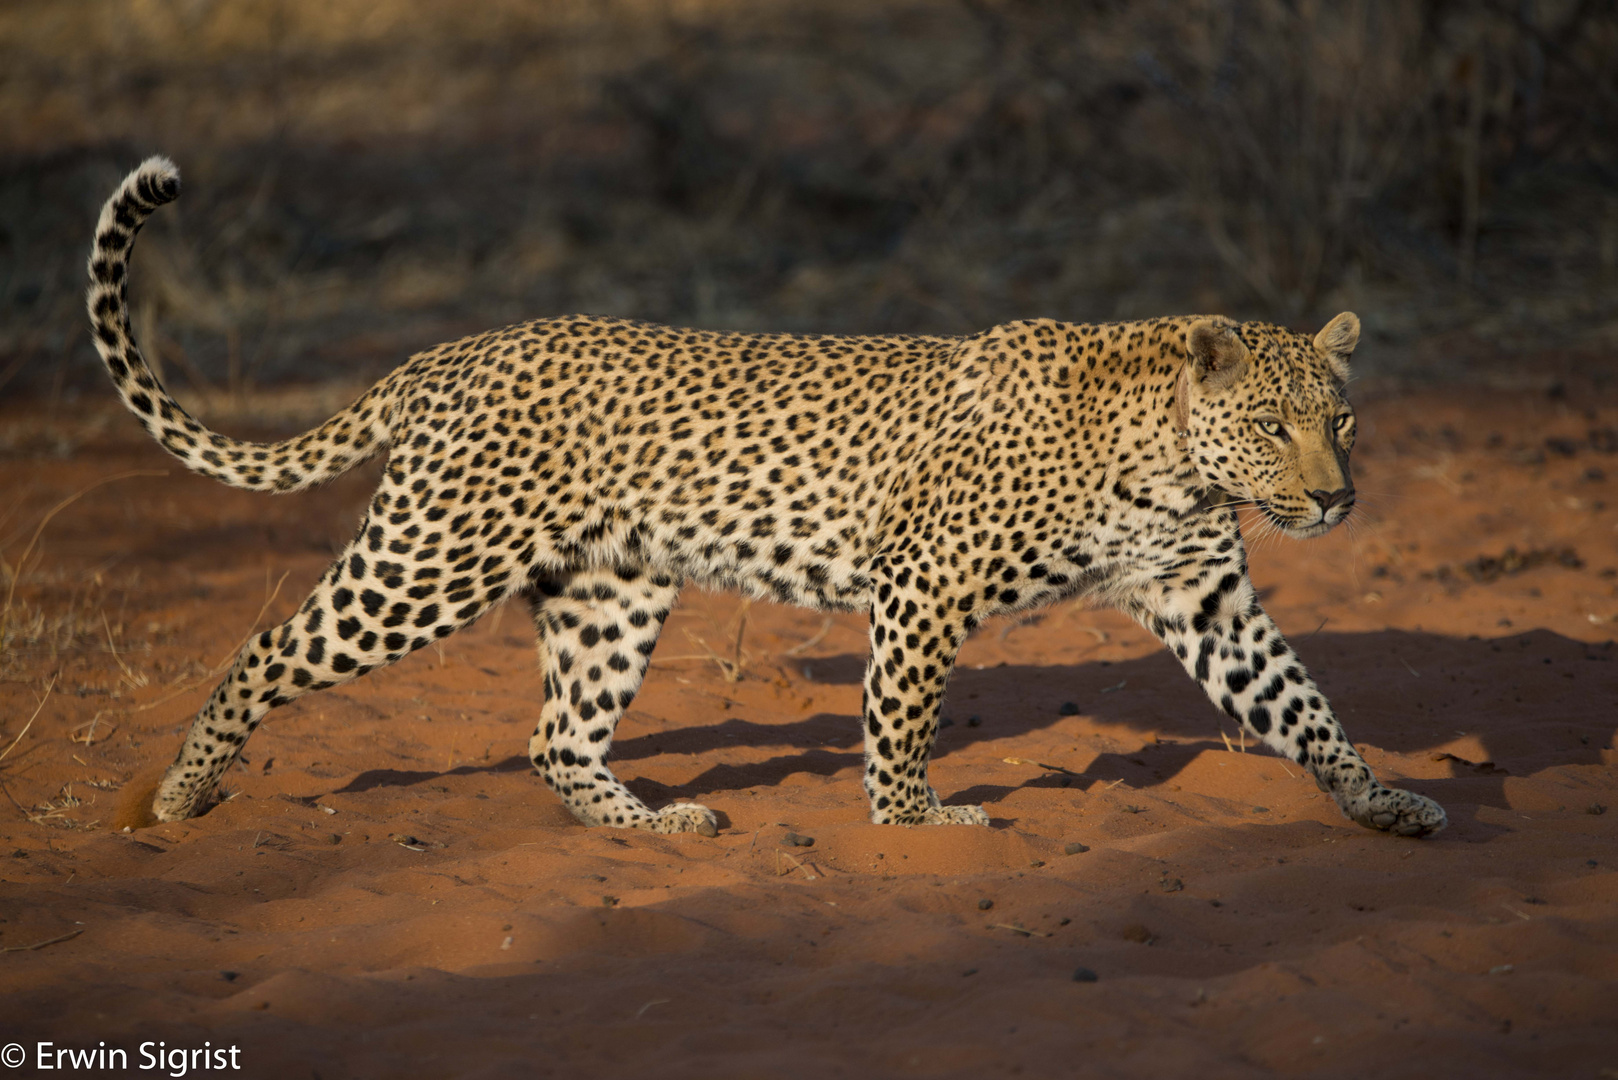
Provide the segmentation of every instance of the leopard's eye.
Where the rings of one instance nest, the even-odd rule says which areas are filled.
[[[1339,432],[1343,431],[1348,425],[1352,418],[1352,414],[1345,413],[1337,415],[1333,422],[1333,430]]]
[[[1283,426],[1280,422],[1271,420],[1258,420],[1255,423],[1259,430],[1265,434],[1274,438],[1285,438],[1285,432]]]

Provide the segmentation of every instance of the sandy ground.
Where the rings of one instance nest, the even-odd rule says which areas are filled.
[[[685,1078],[865,1076],[1618,1076],[1618,648],[1618,399],[1579,394],[1372,391],[1363,393],[1358,522],[1316,542],[1259,542],[1252,563],[1266,599],[1381,777],[1437,798],[1452,824],[1434,840],[1407,841],[1359,830],[1286,761],[1226,744],[1220,715],[1145,634],[1119,615],[1069,606],[984,628],[966,647],[947,702],[933,778],[948,801],[984,803],[994,827],[899,829],[866,823],[857,722],[864,621],[688,592],[665,632],[645,689],[617,734],[615,768],[650,803],[695,798],[721,813],[716,840],[582,829],[531,774],[523,755],[539,692],[525,611],[512,607],[388,670],[273,713],[226,782],[231,798],[200,819],[126,834],[116,830],[120,787],[163,764],[237,641],[290,612],[358,519],[375,467],[314,493],[279,498],[235,492],[182,472],[120,414],[12,408],[0,422],[0,553],[14,566],[52,506],[100,480],[40,530],[8,610],[13,640],[0,666],[0,933],[0,1042],[23,1044],[38,1072],[37,1045],[122,1048],[135,1074],[156,1050],[236,1047],[242,1074],[267,1077],[650,1076]]]

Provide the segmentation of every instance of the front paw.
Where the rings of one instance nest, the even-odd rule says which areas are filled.
[[[990,817],[980,805],[961,805],[947,806],[939,805],[929,807],[922,816],[922,823],[932,825],[975,825],[986,826],[990,824]]]
[[[1447,816],[1442,807],[1429,798],[1412,792],[1375,785],[1343,806],[1344,812],[1362,826],[1403,836],[1418,837],[1430,836],[1447,826]]]
[[[656,813],[650,825],[650,831],[667,834],[690,832],[709,838],[718,836],[716,815],[708,808],[700,804],[687,802],[671,804]]]
[[[888,809],[873,811],[871,819],[874,824],[888,824],[908,826],[923,825],[988,825],[991,819],[981,806],[972,805],[946,806],[937,804],[904,810]]]

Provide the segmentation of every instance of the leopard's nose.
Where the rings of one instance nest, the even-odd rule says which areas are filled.
[[[1354,489],[1349,485],[1332,492],[1327,492],[1320,489],[1315,489],[1308,492],[1311,498],[1318,503],[1323,512],[1328,511],[1337,505],[1351,505],[1355,496]]]

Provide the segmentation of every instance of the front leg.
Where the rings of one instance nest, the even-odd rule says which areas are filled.
[[[1239,542],[1226,556],[1161,580],[1126,608],[1170,648],[1218,706],[1264,744],[1308,769],[1321,789],[1331,794],[1344,814],[1364,826],[1408,836],[1427,836],[1448,824],[1444,810],[1427,797],[1381,784],[1353,745],[1303,665],[1255,597]]]
[[[979,806],[943,806],[929,783],[929,764],[945,687],[967,627],[954,598],[942,599],[928,581],[926,562],[911,566],[902,562],[882,568],[871,620],[871,652],[863,690],[863,717],[865,728],[865,787],[871,802],[871,821],[877,824],[989,824],[988,814]]]

